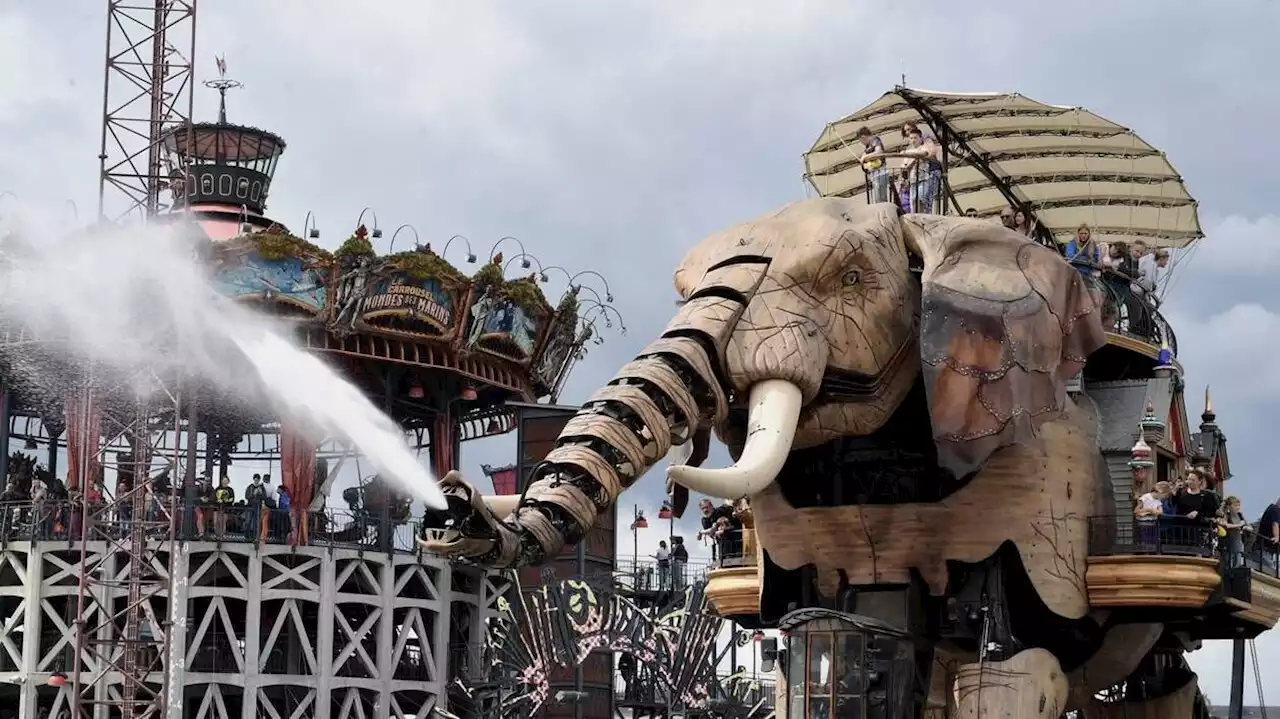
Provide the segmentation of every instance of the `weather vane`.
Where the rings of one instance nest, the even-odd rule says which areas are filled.
[[[218,90],[220,97],[219,124],[226,124],[226,90],[243,87],[241,83],[227,77],[227,68],[225,56],[214,56],[218,73],[218,79],[205,81],[203,84],[207,87]]]

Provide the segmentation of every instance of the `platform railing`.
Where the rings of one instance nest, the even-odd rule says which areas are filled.
[[[614,576],[616,583],[626,589],[643,592],[658,592],[683,589],[687,586],[705,581],[709,569],[713,568],[712,563],[702,559],[692,559],[686,563],[672,562],[660,563],[654,559],[626,557],[618,557]]]
[[[1244,552],[1232,551],[1229,544],[1219,535],[1215,524],[1178,516],[1139,518],[1132,515],[1102,515],[1088,518],[1089,556],[1143,555],[1195,557],[1218,560],[1223,595],[1248,602],[1251,596],[1251,572],[1257,572],[1269,577],[1280,578],[1280,550],[1252,532],[1244,532]]]
[[[730,568],[752,566],[756,565],[755,538],[753,529],[735,528],[724,531],[720,536],[715,538],[716,546],[716,568]]]
[[[1127,336],[1157,347],[1166,341],[1173,355],[1177,356],[1177,340],[1171,327],[1159,311],[1157,297],[1132,278],[1108,268],[1099,267],[1077,258],[1070,262],[1079,268],[1092,295],[1099,306],[1103,327],[1108,331]]]
[[[178,507],[177,539],[184,541],[289,545],[293,543],[363,551],[414,553],[420,551],[416,540],[419,520],[396,521],[375,511],[327,510],[304,512],[274,509],[264,506],[203,504],[195,507]],[[19,541],[60,542],[71,544],[80,541],[83,503],[71,501],[0,502],[0,544]],[[144,520],[154,526],[148,531],[149,539],[164,540],[168,538],[166,506],[158,502],[150,506]],[[126,510],[103,522],[97,521],[98,533],[123,539],[128,535],[133,519]],[[305,541],[300,541],[299,524],[306,522]]]
[[[862,160],[861,164],[865,177],[865,196],[868,204],[891,202],[902,208],[904,212],[930,214],[943,214],[945,206],[945,175],[936,163],[916,162],[911,169],[904,169],[905,160],[918,159],[904,153],[882,153]]]

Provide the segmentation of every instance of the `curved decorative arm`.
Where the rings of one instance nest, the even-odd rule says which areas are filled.
[[[320,236],[320,232],[316,226],[315,217],[312,211],[308,211],[304,219],[303,232],[303,236],[309,239],[318,239]]]
[[[476,256],[473,251],[470,241],[465,236],[459,235],[454,235],[446,242],[440,254],[441,257],[444,258],[450,246],[455,240],[459,240],[463,241],[467,249],[467,253],[466,261],[473,265],[477,260]]]
[[[587,299],[580,302],[579,306],[580,310],[586,303],[586,309],[582,311],[580,316],[586,321],[590,318],[597,314],[603,315],[606,321],[606,327],[612,328],[614,319],[610,318],[610,312],[619,325],[620,333],[625,335],[627,330],[623,319],[620,313],[615,308],[610,305],[600,303],[590,299]]]
[[[541,262],[535,256],[522,252],[513,257],[504,264],[503,269],[504,278],[507,271],[510,267],[512,263],[519,259],[521,260],[521,268],[526,269],[531,268],[532,264],[530,260],[537,263],[538,267],[538,274],[543,275],[543,270]]]
[[[393,254],[394,246],[396,238],[401,231],[407,228],[412,232],[415,242],[415,247],[421,244],[419,235],[416,229],[411,225],[406,223],[401,225],[394,231],[389,244],[388,254]]]
[[[606,302],[613,302],[614,300],[606,278],[598,272],[593,270],[583,270],[570,277],[569,281],[570,285],[574,284],[578,277],[585,275],[593,275],[601,280],[605,288],[605,292]]]
[[[363,219],[366,212],[371,214],[373,219],[373,227],[370,234],[373,239],[378,239],[383,235],[379,225],[376,212],[369,207],[364,207],[358,217],[356,226],[359,227],[363,224]]]
[[[504,236],[497,241],[493,246],[489,254],[489,260],[492,261],[496,255],[499,247],[507,240],[514,241],[520,248],[520,252],[523,254],[527,254],[527,250],[521,241],[514,237],[510,236]]]

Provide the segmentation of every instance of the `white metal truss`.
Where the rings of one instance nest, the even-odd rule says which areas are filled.
[[[162,195],[173,177],[186,178],[185,163],[171,166],[162,148],[165,134],[190,127],[193,100],[196,0],[107,0],[107,38],[100,165],[99,218],[115,221],[141,211],[145,219],[169,208],[172,203]]]
[[[451,567],[440,559],[407,553],[389,554],[323,547],[201,541],[172,544],[156,540],[150,567],[170,569],[173,601],[157,595],[138,604],[139,625],[155,629],[154,646],[171,645],[165,669],[173,682],[166,718],[231,719],[247,716],[287,719],[381,717],[421,719],[447,707],[446,692],[459,667],[450,665],[450,609],[462,605],[476,608],[474,632],[461,641],[478,642],[481,617],[500,610],[506,582],[502,577],[484,578],[474,570]],[[82,559],[80,544],[59,533],[56,539],[23,539],[0,545],[0,608],[0,682],[21,686],[20,718],[33,719],[41,715],[75,717],[73,681],[60,688],[49,686],[49,678],[59,673],[71,674],[79,627],[103,627],[119,617],[134,564],[115,540],[94,539]],[[122,673],[123,643],[110,652],[104,638],[97,651],[82,652],[82,694],[101,694],[92,704],[86,696],[77,719],[119,716],[127,698]],[[97,567],[102,581],[87,586],[93,598],[76,617],[81,561]],[[121,631],[103,629],[102,636],[120,636]]]

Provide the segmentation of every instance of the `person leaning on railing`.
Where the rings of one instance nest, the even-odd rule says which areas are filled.
[[[1140,546],[1154,550],[1159,545],[1159,524],[1162,517],[1165,513],[1165,500],[1170,494],[1169,484],[1163,481],[1155,483],[1153,490],[1142,495],[1137,499],[1134,514],[1137,521],[1138,535],[1138,541]]]
[[[934,201],[938,194],[941,184],[941,147],[934,138],[924,133],[915,122],[905,122],[902,129],[902,136],[908,141],[908,147],[901,154],[908,158],[906,167],[911,181],[911,211],[918,213],[934,212]]]
[[[863,126],[858,131],[857,135],[864,148],[864,153],[859,159],[865,172],[871,191],[870,202],[875,203],[891,202],[890,171],[885,156],[885,148],[882,140],[867,127]]]
[[[1244,565],[1244,531],[1253,529],[1243,517],[1241,500],[1237,497],[1228,496],[1225,501],[1217,516],[1219,546],[1227,566],[1232,568]]]
[[[1259,550],[1261,557],[1262,570],[1276,577],[1280,571],[1280,497],[1276,500],[1268,506],[1259,521],[1257,529]]]
[[[222,539],[226,533],[228,512],[235,502],[236,498],[234,489],[231,485],[229,476],[224,473],[220,476],[218,486],[213,493],[213,500],[215,507],[215,533],[218,539]]]
[[[1098,268],[1101,264],[1102,256],[1102,251],[1099,245],[1092,237],[1091,228],[1086,224],[1081,224],[1077,229],[1075,237],[1066,243],[1064,250],[1064,255],[1069,263],[1076,267],[1081,274],[1087,276],[1097,276],[1099,272]]]

